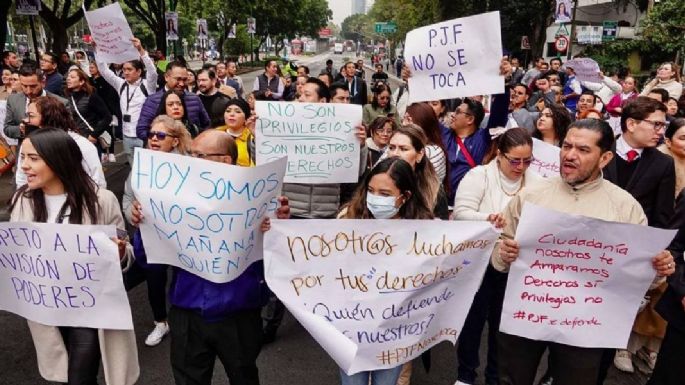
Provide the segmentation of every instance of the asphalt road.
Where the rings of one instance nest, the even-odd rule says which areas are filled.
[[[339,383],[338,368],[332,360],[300,325],[289,314],[285,319],[275,342],[264,347],[258,361],[261,383],[265,385],[288,385],[292,384],[327,385]],[[0,311],[0,385],[37,385],[50,384],[39,377],[33,345],[24,319],[15,315]],[[138,343],[141,374],[138,384],[149,385],[174,384],[169,362],[169,339],[165,339],[158,347],[150,348],[144,345],[145,338],[153,326],[151,311],[147,303],[146,289],[144,284],[131,291],[129,296]],[[452,385],[456,380],[456,348],[444,341],[432,350],[432,366],[430,373],[426,373],[421,364],[416,363],[411,383],[415,385]],[[128,165],[119,163],[106,165],[106,175],[109,187],[116,195],[121,196],[125,179],[128,173]],[[644,385],[647,377],[638,374],[632,375],[622,374],[613,367],[606,385]],[[329,54],[299,58],[297,62],[309,65],[312,74],[319,74]],[[0,201],[6,202],[12,191],[10,175],[0,177]],[[222,385],[229,383],[221,365],[217,362],[213,384]],[[245,83],[249,85],[260,72],[242,75]],[[342,55],[331,55],[336,69],[342,65]],[[399,83],[395,80],[390,80],[393,88]],[[482,384],[482,372],[478,384]],[[544,371],[544,363],[539,371]],[[367,69],[369,79],[371,71]]]

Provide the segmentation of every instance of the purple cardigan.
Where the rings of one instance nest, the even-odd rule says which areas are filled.
[[[151,95],[146,99],[142,107],[136,129],[137,137],[145,141],[152,122],[156,117],[159,105],[164,94],[167,90],[164,88]],[[200,98],[196,95],[186,91],[184,95],[186,106],[188,110],[188,118],[190,122],[194,124],[202,131],[210,126],[210,120],[208,115],[204,108]]]

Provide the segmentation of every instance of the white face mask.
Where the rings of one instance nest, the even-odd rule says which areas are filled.
[[[381,196],[377,195],[367,192],[366,201],[367,207],[375,219],[389,219],[395,216],[399,211],[399,207],[395,207],[395,202],[400,197],[388,196]]]

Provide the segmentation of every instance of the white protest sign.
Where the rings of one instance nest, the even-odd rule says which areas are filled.
[[[582,81],[586,81],[591,82],[600,83],[604,80],[600,74],[600,70],[599,66],[597,62],[590,58],[578,58],[570,60],[564,64],[565,66],[573,69],[575,73],[577,80]]]
[[[504,79],[499,74],[502,52],[499,11],[442,22],[413,30],[406,34],[405,53],[406,62],[412,72],[412,76],[408,79],[410,92],[410,103],[487,94],[498,94],[504,92]]]
[[[289,183],[357,183],[359,175],[360,145],[355,135],[357,125],[362,123],[362,107],[353,104],[307,103],[256,101],[256,112],[258,119],[255,124],[256,150],[256,163],[263,164],[287,156],[288,160],[284,182]]]
[[[197,38],[201,40],[209,38],[208,37],[207,20],[205,19],[196,19],[197,31]]]
[[[136,148],[131,174],[131,186],[146,218],[139,226],[149,262],[176,266],[215,283],[224,283],[233,280],[255,261],[262,259],[262,234],[260,226],[264,218],[274,213],[278,206],[277,198],[280,194],[286,159],[253,168],[241,167],[185,156]]]
[[[560,148],[547,143],[533,137],[533,161],[530,167],[536,173],[546,178],[548,177],[559,176],[560,168]]]
[[[133,35],[126,18],[118,2],[114,3],[92,11],[84,11],[85,15],[91,34],[93,40],[96,44],[96,50],[98,55],[98,59],[103,62],[120,64],[128,61],[140,59],[140,55],[131,42]]]
[[[274,220],[264,242],[265,274],[268,285],[290,311],[345,372],[350,374],[362,371],[391,368],[409,361],[443,340],[455,343],[490,260],[490,254],[499,235],[488,222],[396,220]]]
[[[655,276],[651,258],[666,248],[677,232],[638,225],[609,222],[581,216],[562,213],[525,202],[516,234],[520,247],[519,257],[510,268],[500,328],[502,332],[537,340],[551,341],[574,346],[598,348],[626,348],[632,327],[640,302]]]
[[[127,330],[133,330],[132,317],[127,295],[124,288],[117,245],[109,238],[117,236],[114,226],[91,226],[85,225],[5,222],[0,224],[0,293],[0,309],[8,311],[30,320],[47,325]]]

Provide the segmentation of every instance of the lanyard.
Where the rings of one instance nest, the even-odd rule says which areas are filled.
[[[134,89],[130,96],[129,95],[129,83],[126,83],[126,95],[127,102],[126,111],[128,114],[130,103],[135,95],[135,94],[139,87],[139,85]]]
[[[476,164],[471,155],[468,151],[465,145],[462,140],[459,136],[456,136],[456,141],[465,158],[467,162],[471,168],[476,167]]]

